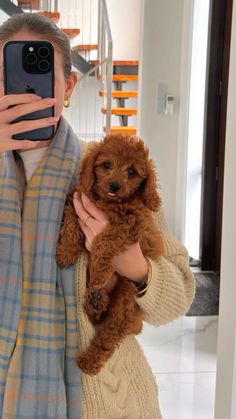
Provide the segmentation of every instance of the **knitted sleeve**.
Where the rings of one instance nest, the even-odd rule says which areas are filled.
[[[176,240],[168,230],[163,213],[161,210],[156,219],[157,226],[162,231],[164,243],[164,256],[157,262],[149,259],[151,266],[149,273],[151,276],[151,283],[145,294],[140,297],[135,298],[140,307],[144,310],[145,316],[144,320],[156,326],[163,325],[186,313],[193,300],[195,292],[195,279],[189,267],[188,258],[188,254],[184,246]]]

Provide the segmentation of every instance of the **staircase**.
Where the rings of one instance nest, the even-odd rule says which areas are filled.
[[[125,87],[127,83],[132,84],[137,84],[138,80],[138,61],[125,61],[113,61],[113,71],[112,80],[114,88],[111,93],[113,101],[113,105],[111,109],[111,114],[116,116],[116,121],[114,117],[114,122],[117,122],[117,118],[119,123],[120,124],[115,125],[111,125],[110,129],[111,133],[124,133],[130,135],[136,135],[137,131],[136,125],[130,125],[129,122],[130,117],[137,115],[137,101],[138,93],[137,89],[135,90],[127,90]],[[82,46],[81,51],[85,51],[88,52],[95,49],[96,45],[87,45],[88,49],[84,46]],[[107,92],[103,90],[99,90],[99,94],[102,98],[106,96]],[[127,101],[129,102],[132,97],[133,101],[133,107],[127,106]],[[107,110],[105,107],[102,107],[102,113],[106,114]],[[97,60],[90,60],[90,63],[95,64],[97,63]],[[105,132],[105,126],[104,129]]]
[[[116,101],[117,107],[112,107],[112,113],[119,117],[119,125],[111,125],[111,133],[117,133],[121,132],[130,135],[135,135],[137,131],[136,126],[129,124],[130,117],[137,115],[137,98],[138,94],[137,90],[127,90],[126,86],[127,84],[131,85],[135,84],[136,85],[138,81],[138,61],[113,61],[113,75],[112,79],[114,87],[114,89],[112,92],[112,98]],[[126,104],[128,103],[132,102],[132,106]],[[106,92],[101,92],[101,95],[105,93]],[[101,111],[105,112],[106,108]]]
[[[63,111],[71,124],[79,128],[76,129],[81,138],[87,140],[94,137],[98,138],[107,133],[125,133],[131,135],[136,135],[137,103],[138,61],[112,61],[112,46],[111,33],[109,38],[109,23],[105,0],[90,0],[90,10],[87,0],[76,0],[78,16],[70,10],[70,0],[66,2],[58,0],[42,0],[26,1],[16,0],[11,2],[6,0],[5,3],[13,3],[17,6],[21,7],[24,12],[31,12],[44,15],[53,20],[67,35],[70,39],[72,49],[71,54],[74,67],[79,71],[79,82],[72,99],[72,109],[73,107],[73,99],[78,110],[78,117],[74,118],[75,109]],[[97,39],[90,33],[95,24],[93,19],[97,19]],[[96,17],[95,2],[99,5]],[[85,18],[90,16],[90,26]],[[93,100],[91,100],[91,88],[93,92]],[[101,128],[99,134],[97,128],[98,124]],[[93,101],[94,110],[90,108]]]

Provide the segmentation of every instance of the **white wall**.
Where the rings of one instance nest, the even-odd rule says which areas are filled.
[[[140,48],[140,34],[141,20],[142,0],[122,0],[118,2],[117,0],[106,0],[112,33],[113,41],[113,56],[115,60],[139,60]]]
[[[222,246],[221,271],[220,302],[219,319],[218,340],[217,363],[216,391],[215,412],[215,419],[236,419],[236,276],[235,272],[236,250],[236,166],[236,120],[235,116],[236,96],[236,0],[234,0],[233,13],[233,20],[231,40],[230,71],[229,77],[228,98],[226,138],[225,167],[224,184],[223,211]]]
[[[187,74],[189,50],[192,8],[190,0],[146,0],[144,5],[143,34],[141,57],[142,66],[141,72],[140,126],[140,133],[150,148],[157,165],[165,210],[168,223],[173,232],[181,239],[183,223],[181,207],[183,199],[186,168],[186,145],[183,141],[183,133],[186,129],[186,103],[184,95],[188,85]],[[175,112],[173,116],[166,116],[157,114],[157,99],[158,83],[168,83],[168,93],[175,95]],[[176,207],[178,207],[179,221],[177,217]]]
[[[192,38],[194,14],[194,0],[184,0],[182,36],[181,66],[180,73],[180,88],[179,111],[178,138],[176,187],[176,200],[175,225],[173,230],[176,236],[181,242],[185,243],[186,208],[187,190],[187,169],[188,147],[188,133],[189,121],[188,117],[189,113],[189,101],[191,85],[191,65],[192,43]]]
[[[191,78],[189,104],[189,109],[188,144],[187,171],[186,200],[186,211],[185,234],[184,243],[188,249],[190,255],[194,258],[200,260],[200,237],[201,215],[202,176],[203,152],[205,121],[205,115],[206,111],[205,106],[207,71],[209,20],[210,0],[196,0],[194,4],[193,29],[192,42],[191,65]]]

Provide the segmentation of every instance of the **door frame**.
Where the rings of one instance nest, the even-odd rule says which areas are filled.
[[[206,106],[205,135],[203,157],[203,174],[202,195],[200,252],[201,254],[201,269],[220,272],[221,245],[222,215],[224,166],[225,142],[227,103],[230,47],[233,0],[212,0],[209,36],[208,82],[206,92]]]

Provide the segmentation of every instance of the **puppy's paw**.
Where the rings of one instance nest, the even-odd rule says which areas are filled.
[[[86,374],[91,375],[95,375],[99,373],[103,366],[103,364],[102,362],[97,360],[95,354],[94,354],[90,352],[81,352],[77,357],[76,361],[79,368]]]
[[[103,320],[106,314],[110,299],[105,289],[100,289],[102,290],[87,290],[86,303],[86,312],[90,321],[94,324],[97,324]]]

